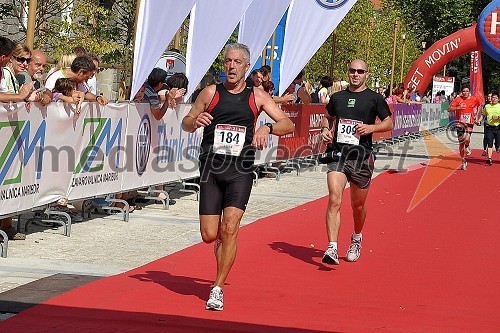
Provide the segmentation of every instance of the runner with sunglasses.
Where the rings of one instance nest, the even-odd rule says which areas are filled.
[[[383,96],[366,87],[366,81],[369,77],[368,66],[363,60],[358,59],[351,62],[349,69],[349,85],[347,89],[336,93],[332,95],[326,107],[327,111],[322,121],[321,135],[324,142],[332,144],[335,149],[341,153],[339,160],[328,164],[327,179],[329,194],[329,200],[326,215],[326,227],[329,244],[322,261],[328,264],[339,265],[337,242],[341,223],[340,216],[340,210],[343,192],[348,182],[350,182],[351,205],[353,210],[354,230],[346,257],[347,261],[354,262],[360,257],[362,232],[366,216],[365,202],[367,197],[374,165],[374,157],[372,143],[372,133],[392,130],[393,124],[389,108]],[[377,116],[382,122],[375,123]]]

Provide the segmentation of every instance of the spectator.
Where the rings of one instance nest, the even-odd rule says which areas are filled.
[[[329,94],[330,96],[339,91],[343,90],[342,81],[339,77],[337,77],[333,79],[332,85],[329,89]]]
[[[20,89],[22,94],[11,94],[3,92],[7,90],[4,77],[3,76],[3,67],[7,65],[11,60],[13,51],[16,45],[9,39],[4,37],[0,37],[0,98],[0,102],[18,102],[20,97],[21,101],[28,96],[31,90],[31,89],[26,88],[30,85],[23,85]],[[12,217],[8,217],[0,219],[0,229],[6,233],[9,240],[24,240],[26,237],[26,235],[18,232],[12,224]],[[0,239],[2,242],[3,240],[1,237]]]
[[[1,53],[5,53],[3,56],[1,80],[2,84],[0,95],[0,101],[5,102],[20,102],[28,98],[28,96],[32,93],[34,84],[33,82],[27,83],[21,86],[16,78],[16,74],[26,70],[31,60],[31,53],[29,48],[23,44],[16,44],[4,43],[8,49],[5,50],[9,53],[0,51]],[[12,44],[14,46],[11,50]]]
[[[333,84],[333,79],[329,76],[323,76],[320,81],[321,88],[318,92],[318,94],[319,102],[325,105],[328,104],[330,97],[328,90]]]
[[[259,68],[255,70],[254,69],[246,80],[245,80],[247,88],[248,87],[253,87],[262,88],[263,75]]]
[[[311,103],[311,100],[310,93],[308,93],[304,84],[304,78],[305,72],[303,69],[296,77],[293,82],[295,85],[295,90],[294,95],[296,98],[296,103],[302,103],[307,105]]]
[[[263,82],[271,81],[271,67],[268,65],[263,65],[259,70],[262,74],[263,78],[262,79]]]
[[[158,92],[163,88],[167,74],[165,70],[158,68],[154,68],[148,77],[145,87],[145,94],[144,99],[150,103],[151,112],[155,118],[155,119],[160,120],[165,114],[167,109],[172,101],[176,98],[184,96],[185,92],[185,89],[180,89],[174,88],[169,91],[166,95],[166,100],[161,104]]]
[[[81,104],[85,97],[83,92],[75,90],[73,83],[70,79],[66,78],[60,78],[56,80],[55,85],[53,91],[53,101],[56,102],[60,100],[72,104],[76,104],[75,112],[79,115],[81,108]]]
[[[145,97],[145,85],[144,83],[136,94],[133,100],[133,102],[143,102]]]
[[[105,97],[91,93],[86,83],[88,79],[95,75],[96,67],[92,60],[86,56],[77,56],[72,63],[70,68],[63,68],[54,72],[49,76],[47,78],[45,82],[46,88],[51,91],[54,89],[55,83],[58,78],[68,78],[72,80],[76,90],[81,91],[85,94],[85,100],[94,101],[101,105],[105,105],[110,101]]]
[[[99,70],[100,61],[97,55],[93,54],[94,53],[89,53],[88,55],[92,60],[96,68],[94,75],[88,80],[87,79],[87,83],[89,90],[92,94],[97,95],[97,80],[96,76]]]
[[[188,79],[184,73],[176,73],[167,78],[164,87],[167,88],[163,90],[163,100],[165,100],[165,94],[170,90],[173,88],[186,90],[188,86]],[[183,96],[179,95],[171,100],[169,103],[170,103],[170,107],[175,108],[178,104],[182,102],[182,98]]]
[[[31,53],[31,61],[26,71],[18,73],[16,77],[20,85],[29,82],[34,82],[34,88],[36,91],[27,98],[32,101],[40,102],[43,106],[49,104],[52,100],[52,95],[50,91],[46,89],[40,80],[45,71],[47,60],[46,55],[40,50],[33,50]]]
[[[267,92],[271,97],[273,96],[274,88],[274,83],[271,81],[264,81],[262,84],[262,86],[265,92]]]
[[[61,55],[56,66],[50,69],[44,82],[44,85],[48,77],[49,77],[55,72],[62,69],[66,69],[70,68],[72,63],[76,57],[76,55],[72,53],[71,54],[67,54]]]

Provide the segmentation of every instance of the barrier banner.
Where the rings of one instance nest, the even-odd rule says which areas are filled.
[[[72,178],[69,186],[67,198],[73,200],[120,192],[121,188],[121,174],[125,169],[125,135],[127,126],[128,104],[110,104],[104,107],[94,103],[90,103],[82,111],[79,117],[76,116],[73,137],[79,141],[72,145],[76,149],[76,165],[72,171]]]
[[[43,107],[34,103],[20,103],[0,104],[0,217],[48,204],[65,197],[72,201],[198,177],[198,157],[203,131],[202,127],[193,133],[184,132],[181,128],[182,119],[190,110],[191,104],[181,104],[175,109],[168,109],[164,117],[158,121],[151,114],[149,104],[121,103],[111,103],[103,107],[95,103],[84,102],[80,115],[74,112],[74,106],[59,102]],[[325,149],[320,136],[321,121],[325,112],[324,105],[307,105],[295,104],[282,107],[295,125],[295,130],[292,134],[281,137],[270,135],[269,147],[257,153],[255,165],[318,154]],[[447,104],[414,105],[393,104],[394,128],[392,136],[418,131],[420,125],[424,129],[436,128],[447,122]],[[256,122],[256,128],[272,120],[267,114],[261,113]]]
[[[46,188],[47,182],[42,183],[42,178],[51,176],[49,171],[43,169],[42,157],[47,135],[47,119],[41,117],[38,109],[29,111],[24,103],[14,103],[10,104],[0,104],[0,215],[10,212],[14,212],[29,209],[38,202],[48,202],[46,198],[40,193],[50,193],[52,189]],[[45,117],[49,114],[45,111]]]
[[[270,135],[269,137],[268,146],[262,150],[256,150],[256,156],[254,164],[259,165],[275,161],[277,160],[277,154],[279,141],[279,137],[275,135]],[[261,112],[259,115],[255,125],[255,131],[260,127],[266,123],[275,123],[265,112]]]
[[[455,116],[455,112],[448,112],[449,104],[450,103],[446,102],[441,104],[440,103],[441,109],[441,113],[439,125],[442,127],[446,126],[450,123],[454,122],[456,118]]]
[[[163,118],[158,121],[151,114],[149,104],[137,104],[131,103],[127,128],[127,167],[122,180],[122,189],[126,190],[138,188],[185,179],[199,177],[198,163],[199,149],[201,143],[203,130],[199,129],[193,133],[183,131],[181,125],[183,117],[189,112],[191,104],[181,104],[175,109],[169,108]]]
[[[284,160],[289,159],[295,157],[296,152],[303,146],[307,145],[307,139],[305,136],[301,136],[302,120],[302,104],[288,104],[286,105],[282,105],[282,108],[285,113],[293,123],[295,127],[294,132],[280,137],[279,140],[279,149],[277,153],[277,160]]]
[[[422,120],[421,123],[420,130],[428,130],[440,127],[441,113],[441,104],[433,104],[427,103],[429,104],[422,104],[422,112],[421,116]]]
[[[421,123],[421,119],[422,109],[421,105],[414,104],[410,105],[406,104],[394,104],[394,108],[393,117],[394,123],[392,132],[392,136],[394,137],[402,135],[409,133],[415,133],[419,131],[419,127]]]

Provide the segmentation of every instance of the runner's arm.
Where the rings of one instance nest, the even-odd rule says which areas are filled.
[[[203,127],[208,126],[213,118],[210,114],[206,111],[215,94],[216,89],[216,85],[211,85],[202,90],[196,99],[196,100],[188,114],[183,118],[182,123],[182,130],[193,133],[198,127],[203,126]]]

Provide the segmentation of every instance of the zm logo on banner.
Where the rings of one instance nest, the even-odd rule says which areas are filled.
[[[112,124],[112,119],[102,118],[85,118],[83,126],[83,134],[88,126],[92,129],[91,123],[95,127],[91,135],[90,140],[80,156],[79,162],[74,170],[74,174],[81,173],[102,171],[104,167],[104,157],[101,148],[104,143],[105,155],[107,158],[113,150],[116,154],[115,160],[117,164],[113,167],[119,168],[120,164],[120,150],[124,149],[121,145],[122,125],[122,120],[121,118],[113,129]],[[96,166],[92,167],[94,162],[99,162]]]
[[[36,131],[32,139],[30,141],[30,133],[31,125],[30,121],[18,121],[0,122],[0,133],[1,137],[6,139],[7,143],[0,154],[0,185],[7,185],[20,183],[22,179],[22,172],[34,154],[36,163],[36,180],[40,179],[42,168],[42,157],[45,143],[46,125],[45,119],[43,120]],[[17,158],[22,162],[19,166],[19,170],[16,176],[10,179],[6,179],[7,174],[12,167],[12,164]],[[9,129],[10,137],[4,131],[4,129]],[[37,154],[34,153],[38,146]]]
[[[326,9],[335,9],[340,7],[344,5],[348,0],[316,0],[316,1],[318,4]]]

